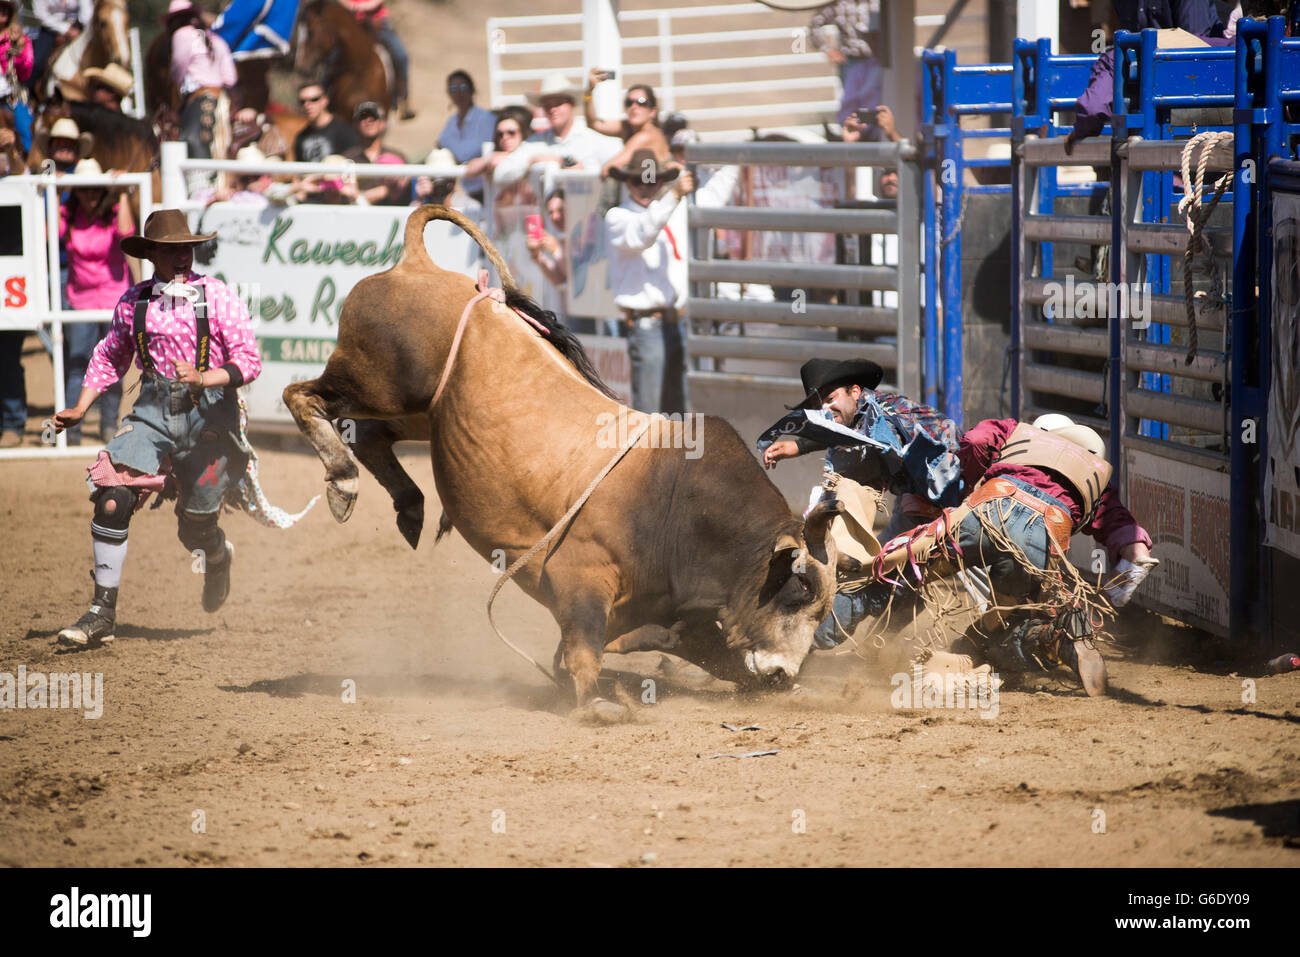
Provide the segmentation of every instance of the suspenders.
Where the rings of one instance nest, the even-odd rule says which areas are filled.
[[[209,368],[211,338],[204,284],[195,284],[199,295],[194,305],[197,341],[195,368],[201,373]],[[145,371],[156,374],[156,370],[147,348],[146,319],[152,286],[143,288],[134,306],[132,331],[138,355]]]

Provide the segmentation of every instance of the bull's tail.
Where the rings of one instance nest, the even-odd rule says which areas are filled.
[[[473,221],[458,211],[442,205],[427,204],[419,206],[410,216],[406,226],[402,262],[410,260],[420,265],[438,268],[428,254],[423,237],[429,221],[440,220],[454,223],[473,238],[497,272],[501,286],[508,298],[519,293],[516,283],[507,265],[494,245]]]

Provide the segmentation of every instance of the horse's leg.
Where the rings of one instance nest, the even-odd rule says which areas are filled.
[[[430,424],[427,415],[418,415],[402,420],[360,420],[355,423],[355,439],[352,450],[360,463],[367,468],[390,494],[397,513],[396,521],[400,532],[413,549],[417,547],[424,521],[424,495],[400,463],[393,450],[394,442],[406,440],[429,442],[430,436]]]
[[[372,379],[370,386],[350,373],[343,352],[335,351],[318,379],[290,384],[284,391],[282,397],[300,429],[314,446],[326,468],[327,496],[332,513],[340,524],[348,519],[354,506],[358,488],[358,468],[347,447],[331,422],[339,417],[373,418],[400,418],[406,413],[395,393],[384,391],[387,378]]]

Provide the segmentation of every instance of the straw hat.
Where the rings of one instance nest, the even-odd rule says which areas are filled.
[[[73,172],[75,176],[96,176],[103,175],[103,170],[99,163],[93,158],[86,158],[78,161]],[[89,188],[103,188],[101,187],[86,187]]]
[[[131,236],[123,238],[120,242],[122,252],[137,258],[146,258],[154,245],[197,245],[215,238],[216,234],[197,235],[190,232],[185,214],[177,209],[160,209],[151,214],[146,221],[142,236]]]
[[[577,102],[582,96],[585,90],[580,86],[573,86],[567,76],[562,73],[553,73],[543,79],[538,92],[527,92],[524,97],[531,106],[541,107],[541,101],[545,98],[560,96],[566,96]]]
[[[252,163],[281,162],[282,158],[278,156],[267,157],[256,144],[250,144],[237,151],[235,158],[238,162]]]
[[[110,63],[105,68],[92,67],[82,71],[87,83],[98,83],[125,97],[131,93],[134,85],[134,79],[131,73],[118,63]]]
[[[34,144],[41,154],[48,157],[50,153],[50,142],[59,139],[72,141],[78,143],[78,157],[83,158],[89,156],[93,148],[94,140],[93,134],[86,132],[81,132],[75,120],[69,117],[62,117],[53,124],[48,131],[37,131],[34,137]]]
[[[1034,427],[1050,432],[1075,444],[1098,456],[1105,456],[1105,445],[1099,434],[1089,426],[1074,423],[1068,416],[1056,413],[1049,413],[1040,416],[1032,423]]]

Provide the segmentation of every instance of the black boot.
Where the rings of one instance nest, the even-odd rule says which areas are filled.
[[[202,602],[204,610],[210,612],[216,612],[224,603],[230,591],[230,570],[233,559],[234,545],[227,540],[224,544],[225,560],[218,565],[208,560],[205,564],[205,575]]]
[[[57,639],[59,644],[74,648],[92,648],[110,643],[115,640],[115,608],[118,592],[118,587],[108,587],[96,585],[89,609],[74,625],[59,632]]]

